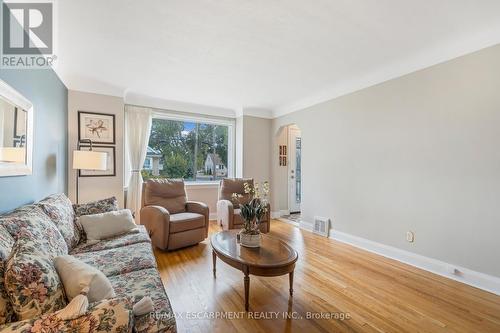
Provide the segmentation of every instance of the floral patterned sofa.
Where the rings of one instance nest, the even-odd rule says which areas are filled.
[[[158,272],[149,237],[144,228],[140,226],[132,232],[95,243],[86,241],[85,235],[81,228],[75,221],[78,216],[118,210],[116,199],[112,198],[84,205],[73,205],[64,194],[50,196],[36,204],[21,207],[10,213],[0,216],[0,332],[176,332],[175,318]],[[53,264],[53,258],[66,254],[70,254],[102,271],[109,278],[117,298],[103,300],[89,305],[89,309],[85,315],[71,320],[63,320],[58,317],[56,312],[65,307],[68,302],[64,294],[64,290]],[[154,304],[154,312],[135,318],[131,310],[133,305],[144,296],[150,296]]]

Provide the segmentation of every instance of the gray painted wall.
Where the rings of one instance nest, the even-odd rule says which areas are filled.
[[[371,240],[496,276],[500,276],[499,246],[500,216],[500,46],[496,46],[408,75],[273,120],[273,155],[277,155],[277,133],[283,125],[295,123],[302,129],[303,151],[303,217],[311,223],[315,215],[331,217],[334,229]],[[278,205],[286,187],[277,180],[277,164],[273,162],[273,203]],[[409,229],[416,233],[415,243],[406,243],[405,234]]]
[[[0,212],[5,212],[24,204],[39,200],[48,195],[54,193],[67,191],[67,108],[67,101],[68,91],[56,74],[51,70],[9,70],[1,69],[0,78],[6,82],[32,102],[34,106],[34,137],[33,174],[29,176],[13,177],[0,177]]]
[[[254,178],[254,180],[260,183],[266,181],[270,181],[271,156],[270,149],[272,120],[264,118],[249,116],[244,115],[243,118],[242,153],[242,166],[243,164],[242,176],[246,178]]]

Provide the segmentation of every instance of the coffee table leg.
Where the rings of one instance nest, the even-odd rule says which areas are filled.
[[[290,296],[293,296],[293,285],[294,271],[291,271],[289,274],[289,288]]]
[[[249,276],[248,267],[245,266],[244,269],[244,274],[245,274],[244,278],[245,296],[245,311],[248,311],[249,309],[249,292],[250,280]]]
[[[212,251],[213,261],[213,275],[215,279],[216,276],[216,257],[217,259],[216,252],[214,251]]]

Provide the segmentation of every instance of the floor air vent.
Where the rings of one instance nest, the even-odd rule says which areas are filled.
[[[320,235],[327,237],[329,236],[330,222],[331,221],[327,218],[319,217],[314,217],[314,221],[313,232]]]

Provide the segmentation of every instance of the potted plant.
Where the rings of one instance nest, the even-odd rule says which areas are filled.
[[[241,218],[244,220],[244,228],[239,232],[240,240],[240,245],[248,247],[259,247],[261,241],[260,230],[259,226],[262,219],[268,211],[269,204],[268,206],[269,183],[265,181],[261,189],[259,183],[257,183],[253,186],[248,183],[244,183],[244,190],[246,194],[250,194],[253,198],[250,202],[242,204],[238,201],[242,196],[241,194],[233,193],[233,201],[239,205]]]

